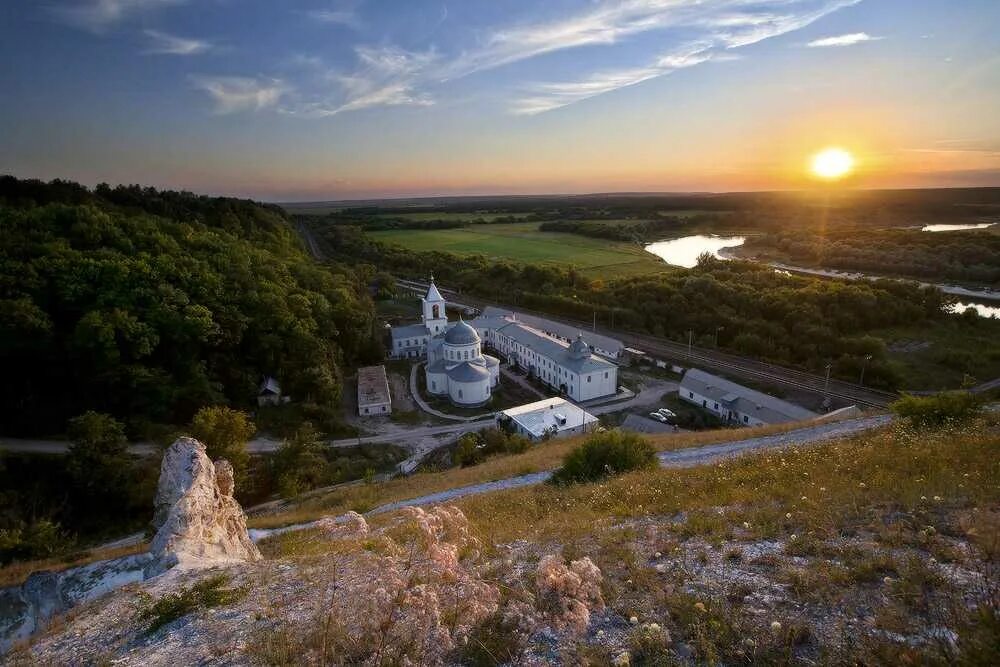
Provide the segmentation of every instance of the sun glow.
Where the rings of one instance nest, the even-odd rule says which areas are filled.
[[[828,180],[835,180],[843,177],[851,171],[854,165],[854,159],[850,153],[840,148],[826,148],[815,155],[812,160],[811,167],[812,173],[820,178]]]

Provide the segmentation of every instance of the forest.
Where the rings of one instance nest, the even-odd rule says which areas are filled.
[[[813,234],[790,231],[770,233],[748,238],[741,252],[797,265],[935,280],[958,281],[990,286],[1000,286],[1000,236],[986,231],[955,231],[932,233],[909,229],[896,230],[830,231],[824,234]]]
[[[201,406],[223,404],[250,409],[263,376],[274,376],[297,402],[322,410],[339,405],[344,364],[381,358],[381,344],[373,334],[374,312],[363,271],[343,264],[319,265],[309,258],[281,208],[246,201],[128,186],[87,188],[66,181],[41,182],[0,177],[0,362],[5,371],[6,399],[0,406],[0,434],[52,436],[63,432],[68,419],[92,409],[123,421],[130,438],[154,438],[162,425],[184,424]]]
[[[891,327],[945,322],[943,295],[935,289],[894,281],[849,283],[786,275],[754,263],[704,258],[697,267],[606,281],[589,279],[572,269],[505,262],[481,256],[460,257],[442,252],[414,252],[380,243],[367,236],[360,227],[319,223],[312,227],[333,257],[354,257],[404,277],[423,278],[432,271],[443,285],[491,300],[584,321],[592,320],[640,333],[648,333],[686,342],[691,330],[698,345],[719,347],[755,358],[821,372],[830,363],[834,376],[856,381],[867,356],[866,384],[886,388],[898,388],[899,372],[889,360],[885,342],[874,332]],[[975,321],[962,326],[980,326]]]

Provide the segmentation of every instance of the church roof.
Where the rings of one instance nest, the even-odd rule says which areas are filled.
[[[430,283],[427,294],[424,301],[444,301],[444,299],[436,286],[432,276]]]
[[[465,345],[478,343],[481,340],[479,335],[475,329],[463,320],[461,320],[450,328],[444,336],[444,343],[451,345]]]
[[[490,378],[490,373],[484,366],[470,363],[471,362],[463,362],[448,370],[447,374],[450,380],[466,383],[479,381]]]
[[[511,339],[544,356],[566,369],[576,373],[584,373],[615,368],[615,364],[597,355],[591,355],[581,358],[571,356],[568,348],[564,343],[516,322],[512,322],[498,330]]]

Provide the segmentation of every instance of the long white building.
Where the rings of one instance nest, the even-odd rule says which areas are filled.
[[[428,393],[447,397],[458,406],[480,405],[488,402],[499,379],[499,360],[483,352],[484,345],[494,350],[508,363],[524,369],[554,391],[565,395],[578,402],[615,395],[618,385],[618,366],[597,354],[579,332],[571,342],[555,337],[515,319],[515,315],[507,311],[494,311],[467,322],[448,322],[445,312],[445,301],[432,280],[427,293],[422,300],[422,323],[392,328],[390,354],[393,358],[426,358],[428,362],[425,370]]]
[[[754,426],[812,419],[817,418],[818,414],[778,398],[768,395],[698,369],[693,368],[687,370],[682,378],[678,392],[680,398],[710,411],[727,423]]]

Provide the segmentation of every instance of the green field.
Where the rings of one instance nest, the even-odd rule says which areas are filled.
[[[551,264],[567,267],[574,266],[590,277],[611,278],[668,270],[666,264],[637,245],[585,237],[573,234],[538,231],[539,222],[486,225],[444,230],[395,230],[371,232],[371,236],[379,241],[396,244],[414,251],[440,251],[463,255],[483,255],[492,259],[509,260],[532,264]]]

